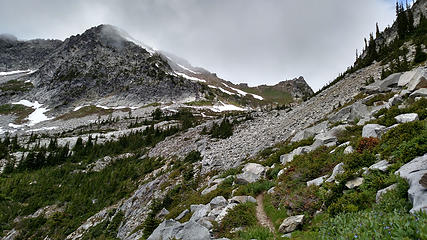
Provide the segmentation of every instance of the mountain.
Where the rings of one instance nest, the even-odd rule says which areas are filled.
[[[33,86],[30,91],[12,92],[5,95],[15,95],[13,100],[18,101],[24,99],[36,100],[59,111],[78,105],[101,102],[105,105],[140,106],[154,103],[203,101],[212,103],[227,102],[243,107],[256,107],[269,104],[263,97],[242,91],[234,84],[219,78],[214,74],[204,69],[191,66],[186,60],[161,51],[156,51],[134,39],[124,31],[110,25],[101,25],[87,30],[83,33],[69,38],[62,42],[58,40],[41,40],[19,41],[12,36],[5,35],[0,38],[0,69],[6,71],[28,69],[38,70],[29,75],[25,76],[25,81],[31,82]],[[300,90],[296,87],[278,93],[288,96]],[[8,99],[4,94],[0,97],[3,103],[7,103]],[[23,88],[18,80],[16,88]],[[294,98],[288,98],[288,102],[292,102]],[[310,88],[306,84],[303,88]]]
[[[103,35],[104,26],[96,27],[62,42],[47,54],[43,49],[53,43],[44,41],[43,48],[35,48],[43,62],[14,60],[9,62],[35,70],[12,68],[0,73],[0,87],[5,104],[0,106],[0,238],[5,240],[22,239],[121,239],[129,240],[154,239],[210,240],[243,239],[426,239],[427,193],[425,186],[427,159],[427,19],[422,16],[426,0],[419,0],[409,9],[398,8],[399,19],[412,16],[419,21],[395,24],[371,40],[353,65],[322,89],[308,97],[300,90],[294,96],[305,100],[284,107],[243,109],[235,101],[251,104],[264,101],[271,92],[304,88],[305,82],[302,77],[271,86],[250,87],[244,84],[236,86],[201,68],[194,67],[186,61],[170,54],[140,47],[138,42],[114,28],[108,27],[108,38]],[[203,96],[198,101],[155,103],[141,106],[125,105],[112,105],[112,100],[126,93],[112,91],[109,98],[95,91],[93,103],[86,90],[76,95],[83,98],[72,109],[52,110],[29,93],[39,94],[38,89],[54,89],[50,83],[63,84],[54,77],[72,68],[88,78],[99,55],[107,60],[95,65],[104,71],[126,70],[134,66],[153,68],[158,73],[163,72],[202,89]],[[78,73],[63,81],[76,84],[84,80]],[[7,36],[7,46],[27,45]],[[101,82],[101,87],[90,87],[91,91],[110,88]],[[96,78],[103,81],[112,81],[110,76]],[[138,64],[137,59],[145,60],[145,64]],[[119,60],[127,65],[117,66]],[[146,74],[141,71],[130,76]],[[150,66],[150,58],[156,58]]]

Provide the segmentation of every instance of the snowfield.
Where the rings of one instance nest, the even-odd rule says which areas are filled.
[[[196,72],[184,66],[177,63],[177,65],[181,68],[194,74],[198,74],[198,72]]]
[[[204,82],[205,84],[206,80],[194,77],[189,76],[183,73],[175,72],[176,75],[177,73],[177,75],[185,78],[191,80],[200,82]]]
[[[29,121],[29,123],[18,125],[10,123],[9,126],[15,128],[20,128],[26,126],[30,126],[30,127],[35,125],[38,123],[52,119],[53,118],[49,118],[44,114],[50,110],[41,106],[44,106],[37,101],[34,102],[34,103],[27,100],[21,100],[21,101],[13,103],[11,104],[18,104],[33,108],[34,110],[27,118]]]
[[[259,100],[263,100],[263,97],[260,96],[255,94],[245,92],[239,89],[234,88],[229,86],[224,83],[222,84],[229,88],[235,91],[240,95],[245,96],[248,94],[253,96],[254,98]]]
[[[0,76],[6,76],[11,75],[18,74],[22,73],[31,74],[37,71],[38,70],[34,70],[28,69],[26,70],[19,70],[4,72],[0,72]]]

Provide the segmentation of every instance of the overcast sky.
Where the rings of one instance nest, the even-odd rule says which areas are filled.
[[[186,59],[195,66],[203,67],[234,83],[246,82],[251,85],[270,84],[302,75],[316,91],[353,63],[355,56],[355,49],[363,46],[363,38],[375,30],[375,23],[379,22],[380,28],[391,25],[394,18],[394,0],[71,0],[0,0],[0,33],[10,33],[21,39],[46,38],[64,39],[75,34],[82,33],[85,29],[104,23],[115,25],[126,31],[135,38],[155,48],[170,52]]]

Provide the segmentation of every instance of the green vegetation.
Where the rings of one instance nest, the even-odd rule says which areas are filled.
[[[212,101],[208,100],[201,100],[197,101],[194,101],[186,103],[185,104],[185,105],[192,106],[211,106],[213,105]]]
[[[34,87],[32,83],[28,82],[21,81],[17,80],[13,80],[9,81],[0,85],[0,90],[5,92],[9,91],[14,92],[25,92],[30,90]]]
[[[411,206],[407,196],[408,182],[393,174],[399,167],[418,156],[424,155],[427,151],[427,120],[425,120],[425,100],[414,101],[407,98],[407,107],[402,109],[394,108],[382,110],[380,118],[376,121],[391,125],[395,123],[392,119],[396,116],[403,113],[418,112],[420,120],[402,124],[390,130],[380,138],[361,138],[361,126],[351,126],[338,136],[339,142],[348,141],[357,150],[351,154],[344,154],[342,149],[337,149],[334,153],[330,153],[332,148],[321,147],[309,153],[297,156],[291,163],[287,163],[284,173],[278,178],[273,177],[281,167],[275,168],[266,176],[275,181],[275,194],[265,196],[264,204],[265,211],[273,222],[276,228],[288,214],[292,215],[303,214],[307,217],[301,231],[297,231],[292,234],[292,238],[300,239],[426,239],[427,230],[423,227],[427,221],[427,214],[421,213],[414,216],[408,213]],[[340,162],[344,163],[344,173],[335,177],[336,182],[324,183],[320,186],[311,186],[307,187],[306,182],[321,176],[330,175],[334,166]],[[378,153],[381,159],[385,159],[392,163],[387,172],[376,170],[370,170],[368,174],[364,174],[362,168],[370,166],[378,161]],[[284,147],[267,149],[261,153],[258,159],[267,159],[273,156],[281,156],[276,152],[283,151]],[[353,189],[348,189],[344,183],[356,177],[364,177],[363,185]],[[381,201],[377,204],[375,197],[378,190],[383,189],[396,183],[397,187],[382,196]],[[292,144],[288,144],[288,149],[292,149]],[[323,213],[314,213],[321,209]]]
[[[80,118],[91,115],[96,115],[100,116],[104,115],[108,115],[112,114],[114,110],[112,109],[106,109],[98,107],[92,105],[90,106],[85,106],[76,111],[72,111],[57,117],[57,119],[66,120],[78,118]],[[121,111],[127,111],[123,109],[122,109]]]
[[[227,237],[233,237],[236,235],[230,232],[232,229],[242,227],[251,227],[256,226],[257,222],[255,210],[256,206],[255,203],[245,203],[243,204],[239,204],[229,211],[215,231],[219,233],[220,236]]]
[[[254,239],[261,240],[273,240],[277,239],[274,235],[274,234],[269,231],[269,229],[259,226],[251,226],[244,230],[237,233],[238,237],[236,237],[236,239],[241,240],[250,240]]]
[[[277,231],[284,219],[286,219],[288,216],[286,212],[284,207],[280,205],[275,207],[274,203],[279,201],[277,200],[279,199],[273,199],[275,200],[271,199],[278,196],[270,195],[265,195],[264,198],[264,209],[267,215],[271,220]]]
[[[28,117],[34,110],[33,108],[27,107],[23,105],[17,104],[7,104],[3,105],[0,105],[0,115],[8,115],[12,114],[18,117],[17,118],[14,122],[18,124],[23,123],[24,119]]]
[[[372,33],[370,34],[369,41],[365,39],[364,57],[357,56],[355,63],[343,73],[341,74],[335,79],[323,87],[312,96],[315,96],[326,89],[334,85],[345,77],[345,76],[370,65],[375,61],[379,62],[383,65],[389,64],[389,68],[384,68],[380,78],[384,79],[392,73],[406,71],[412,68],[411,63],[405,58],[408,51],[404,46],[405,43],[410,41],[418,47],[414,61],[414,65],[425,61],[426,56],[422,53],[421,44],[427,47],[427,19],[421,13],[419,25],[413,27],[414,17],[411,9],[407,6],[405,10],[402,4],[397,3],[396,10],[396,14],[397,18],[395,23],[397,26],[397,30],[398,36],[395,40],[388,44],[377,45]],[[382,37],[383,33],[378,32],[377,37]]]
[[[202,134],[208,134],[213,138],[218,138],[225,139],[233,135],[233,124],[225,117],[221,122],[219,125],[215,122],[213,124],[210,131],[208,133],[206,129],[206,128],[202,130]]]
[[[264,181],[260,181],[240,186],[237,190],[234,195],[236,196],[245,195],[249,195],[255,197],[259,194],[269,189],[274,186],[274,183],[270,182],[272,181],[262,180]]]
[[[372,106],[377,102],[382,101],[386,102],[396,94],[394,92],[390,92],[388,93],[375,95],[374,97],[368,100],[368,101],[364,104],[368,106]]]

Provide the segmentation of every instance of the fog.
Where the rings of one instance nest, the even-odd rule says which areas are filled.
[[[356,48],[361,49],[364,44],[363,38],[375,31],[375,23],[378,22],[381,29],[393,22],[395,1],[387,0],[301,0],[297,1],[285,0],[124,0],[76,0],[72,1],[58,0],[0,0],[0,33],[14,34],[18,39],[51,38],[64,39],[72,35],[81,33],[90,27],[105,23],[117,26],[127,32],[134,38],[154,48],[169,52],[186,59],[195,66],[200,66],[217,73],[221,77],[235,83],[245,82],[251,85],[274,84],[285,79],[303,76],[315,91],[333,79],[354,62]]]

